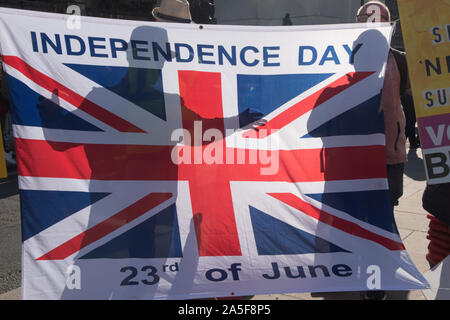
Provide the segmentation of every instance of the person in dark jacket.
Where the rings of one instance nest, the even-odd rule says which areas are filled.
[[[0,128],[1,126],[0,134],[2,135],[3,147],[0,147],[0,152],[4,152],[4,157],[6,161],[7,168],[16,168],[16,161],[14,141],[12,126],[12,117],[9,103],[8,92],[6,84],[5,74],[3,71],[1,57],[0,59]]]
[[[403,194],[403,184],[404,164],[407,160],[405,127],[406,121],[401,102],[402,80],[402,74],[397,61],[400,58],[404,58],[398,50],[390,49],[387,60],[383,87],[382,92],[380,110],[384,111],[384,119],[386,143],[386,153],[387,175],[389,189],[390,199],[393,206],[398,205],[398,200]],[[383,3],[378,1],[369,1],[359,8],[357,13],[356,22],[362,23],[379,22],[389,22],[391,19],[389,8]],[[370,300],[385,300],[387,297],[386,292],[382,290],[372,290],[361,292],[363,299]],[[374,10],[374,6],[378,6],[378,10]]]
[[[428,184],[423,194],[422,201],[424,209],[429,213],[427,217],[430,221],[427,237],[430,241],[426,258],[432,268],[447,257],[450,253],[450,183],[444,183],[442,184],[436,184],[432,185]]]
[[[417,149],[420,145],[419,139],[416,130],[416,117],[410,82],[406,57],[406,53],[393,48],[391,48],[391,52],[395,58],[400,75],[401,79],[400,84],[400,92],[401,102],[405,116],[406,120],[405,133],[410,145],[410,149]]]
[[[406,63],[405,57],[400,51],[390,48],[388,56],[381,99],[381,109],[384,113],[384,120],[386,143],[386,154],[387,174],[390,196],[393,206],[398,205],[398,201],[403,193],[403,183],[404,165],[407,160],[405,127],[406,121],[401,102],[401,94],[407,80],[402,74],[397,61]],[[364,22],[368,23],[375,22],[389,22],[391,17],[388,7],[383,3],[376,1],[369,1],[362,6],[358,11],[356,21],[360,23]],[[373,6],[378,6],[379,10],[379,18],[373,11]]]

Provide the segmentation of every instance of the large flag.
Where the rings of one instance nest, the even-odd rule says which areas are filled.
[[[21,201],[23,236],[23,294],[25,299],[177,299],[289,292],[322,292],[378,289],[403,290],[424,288],[427,283],[411,261],[396,227],[387,189],[383,113],[378,109],[392,27],[386,24],[371,27],[356,24],[300,27],[246,27],[134,22],[83,17],[78,29],[66,27],[68,16],[4,9],[0,10],[2,55],[12,102]]]

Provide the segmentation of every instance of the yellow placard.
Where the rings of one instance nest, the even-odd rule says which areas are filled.
[[[422,117],[450,113],[450,0],[398,0],[398,5],[407,60],[417,117]]]
[[[4,153],[3,138],[1,132],[1,124],[0,126],[0,178],[4,178],[7,177],[7,172],[5,158]]]
[[[426,170],[427,182],[431,184],[446,183],[450,182],[450,0],[398,0],[398,5],[411,85],[420,136],[420,141]]]

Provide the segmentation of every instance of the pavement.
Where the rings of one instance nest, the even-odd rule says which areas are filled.
[[[0,179],[0,295],[0,299],[4,298],[3,293],[20,287],[21,283],[21,229],[18,191],[17,174],[13,171],[9,171],[9,176],[5,179]]]
[[[426,185],[426,180],[421,150],[408,150],[408,161],[405,165],[404,186],[404,193],[399,202],[399,206],[395,207],[394,215],[403,242],[411,258],[420,272],[424,274],[430,269],[425,257],[429,241],[425,238],[428,228],[427,214],[422,207],[422,195]],[[17,188],[13,175],[7,182],[0,180],[0,226],[0,265],[0,300],[19,300],[21,295],[20,284],[20,224],[19,201],[16,188]],[[253,296],[251,300],[361,300],[360,292],[339,292],[337,293],[301,293],[258,295]],[[426,300],[425,296],[421,290],[414,291],[388,291],[387,300]]]

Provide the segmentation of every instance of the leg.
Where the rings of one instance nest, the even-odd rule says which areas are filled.
[[[401,164],[387,165],[387,175],[389,188],[389,192],[392,205],[394,206],[398,205],[398,200],[403,194],[403,179],[404,167],[404,163],[399,163]]]

